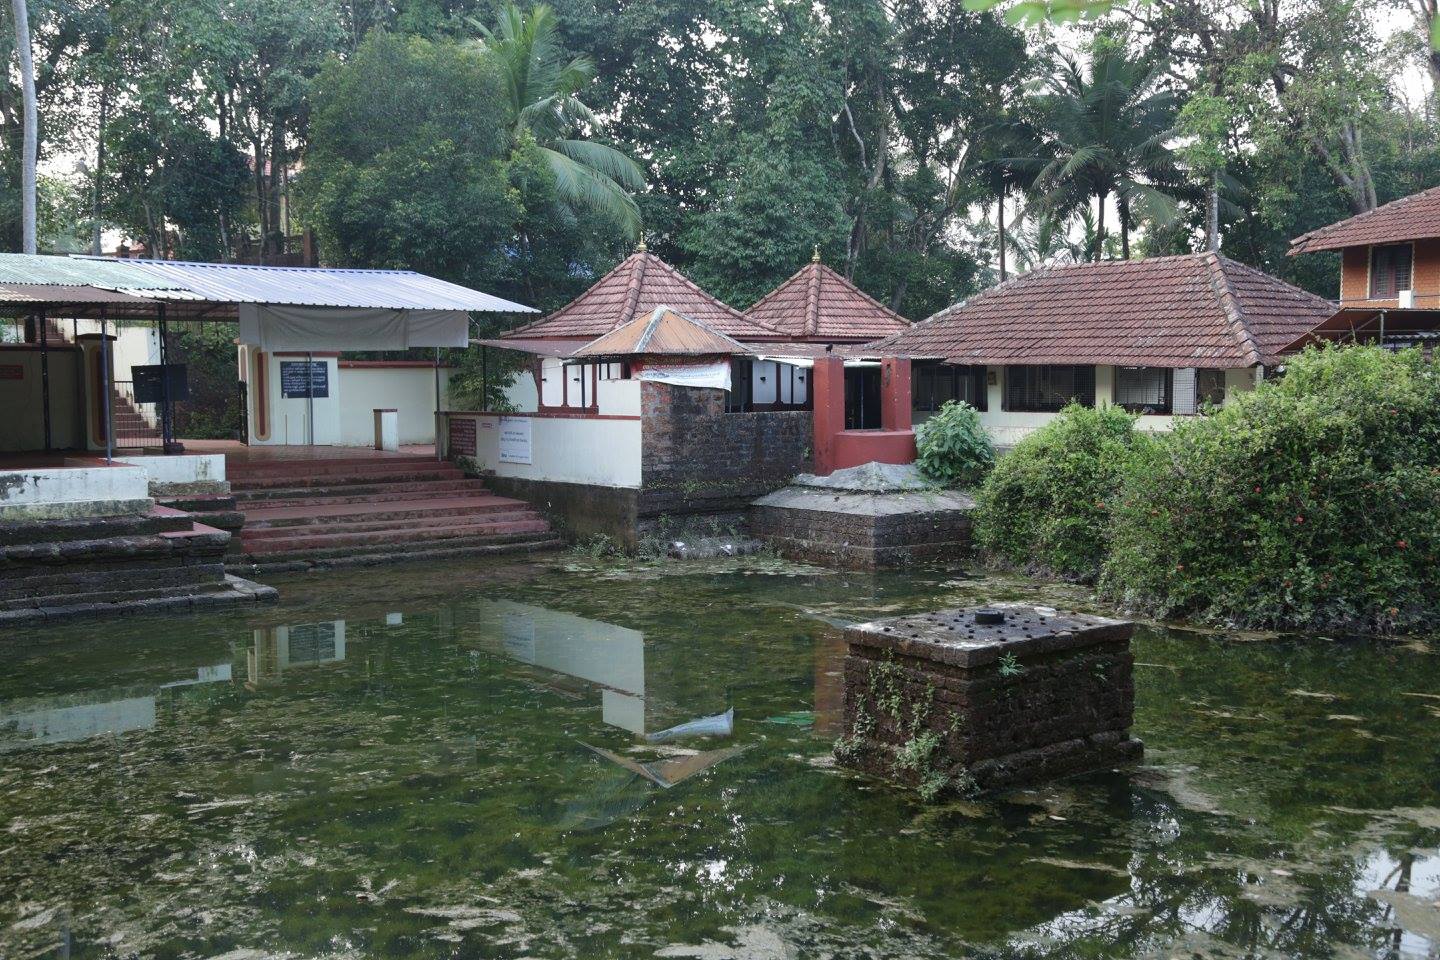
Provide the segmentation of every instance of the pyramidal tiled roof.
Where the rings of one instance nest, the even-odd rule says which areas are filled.
[[[1210,253],[1121,261],[1109,261],[1042,268],[989,289],[871,347],[912,356],[936,357],[963,364],[1107,364],[1170,367],[1232,368],[1274,363],[1285,348],[1335,313],[1335,305],[1256,269]]]
[[[507,332],[504,338],[578,339],[591,340],[637,319],[649,316],[657,307],[668,307],[725,335],[745,339],[756,337],[774,339],[779,333],[753,320],[703,290],[673,267],[642,247],[624,260],[578,297],[546,317]]]
[[[1378,244],[1435,238],[1440,238],[1440,186],[1392,201],[1370,211],[1304,234],[1291,241],[1290,255]]]
[[[745,313],[751,319],[780,330],[793,340],[865,341],[894,334],[907,329],[909,322],[862,291],[844,277],[816,259],[758,301]]]
[[[684,315],[666,306],[655,308],[651,315],[639,317],[591,342],[572,353],[576,357],[749,355],[751,350],[732,338],[720,333],[704,323]]]

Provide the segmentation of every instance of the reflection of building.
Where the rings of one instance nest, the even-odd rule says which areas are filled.
[[[476,622],[485,641],[514,659],[600,686],[602,719],[607,724],[641,735],[668,727],[677,722],[723,711],[726,707],[721,696],[699,698],[700,702],[660,704],[656,695],[655,662],[647,662],[644,635],[641,631],[523,603],[502,600],[476,602]]]
[[[252,686],[268,681],[277,680],[285,670],[345,660],[346,620],[335,620],[315,623],[259,628],[254,631],[253,645],[247,652],[248,684]]]
[[[154,727],[157,715],[157,696],[160,691],[199,684],[227,682],[231,679],[231,664],[198,667],[195,678],[175,681],[152,687],[114,688],[0,704],[0,753],[45,744],[77,741],[104,734],[117,734]]]

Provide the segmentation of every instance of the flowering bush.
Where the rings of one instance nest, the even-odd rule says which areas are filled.
[[[1093,410],[1073,403],[1052,421],[1017,444],[1013,451],[1000,459],[979,492],[976,528],[978,543],[994,558],[1027,569],[1080,579],[1094,579],[1106,554],[1111,504],[1133,447],[1147,442],[1148,436],[1134,430],[1135,417],[1112,405]]]
[[[1432,623],[1440,610],[1440,579],[1434,572],[1440,556],[1440,383],[1435,368],[1416,351],[1390,353],[1372,347],[1312,349],[1291,362],[1283,379],[1267,383],[1208,417],[1182,422],[1174,433],[1139,451],[1127,464],[1121,496],[1116,500],[1110,552],[1101,583],[1103,593],[1130,608],[1158,617],[1185,617],[1228,624],[1301,629],[1348,629],[1377,633]]]
[[[980,482],[995,463],[994,447],[980,422],[976,409],[965,402],[947,401],[936,414],[922,424],[917,432],[917,467],[927,478],[948,486],[971,486]]]

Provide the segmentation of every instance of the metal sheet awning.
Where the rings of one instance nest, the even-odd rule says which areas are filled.
[[[1385,308],[1352,306],[1342,308],[1307,334],[1285,348],[1282,353],[1298,352],[1307,346],[1324,342],[1352,341],[1361,343],[1400,340],[1431,340],[1440,337],[1440,308]]]
[[[577,349],[586,343],[582,340],[563,340],[515,338],[490,338],[486,339],[471,339],[470,344],[508,350],[554,358],[567,358]]]
[[[57,285],[18,283],[0,283],[0,315],[19,315],[32,313],[40,308],[63,311],[67,308],[117,307],[124,308],[153,304],[151,300],[87,285]]]
[[[285,267],[134,259],[123,262],[123,266],[145,278],[143,284],[125,290],[143,289],[156,299],[233,304],[251,303],[297,306],[374,309],[449,310],[489,313],[538,313],[537,309],[414,271]],[[118,262],[84,255],[73,259],[89,264]]]

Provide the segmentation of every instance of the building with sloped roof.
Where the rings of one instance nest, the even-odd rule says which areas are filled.
[[[1340,303],[1332,315],[1299,343],[1326,340],[1334,342],[1378,342],[1392,347],[1421,346],[1431,350],[1440,342],[1440,186],[1396,200],[1370,211],[1304,234],[1292,241],[1290,255],[1338,251],[1340,258]]]
[[[1251,389],[1266,368],[1280,363],[1289,346],[1334,313],[1334,304],[1250,267],[1210,252],[1136,260],[1073,264],[1039,269],[987,290],[868,348],[912,357],[912,398],[915,418],[922,419],[949,399],[971,402],[998,443],[1014,443],[1074,400],[1089,405],[1110,402],[1142,415],[1142,426],[1164,430],[1175,416],[1193,414],[1208,403],[1219,404],[1236,391]]]

